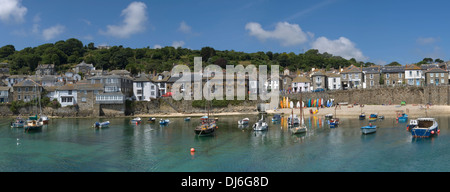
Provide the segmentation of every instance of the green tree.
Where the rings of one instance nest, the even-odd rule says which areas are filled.
[[[0,48],[0,58],[5,58],[15,53],[15,51],[16,51],[14,46],[12,45],[7,45]]]

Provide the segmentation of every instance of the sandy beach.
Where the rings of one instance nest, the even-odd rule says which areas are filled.
[[[386,117],[396,117],[397,112],[402,110],[407,113],[409,117],[414,118],[421,117],[425,117],[427,113],[428,117],[437,116],[450,115],[450,106],[444,105],[434,105],[430,106],[426,109],[426,105],[414,105],[408,104],[410,105],[399,106],[401,105],[365,105],[362,109],[359,105],[353,106],[351,105],[338,107],[335,112],[335,107],[327,108],[319,108],[319,112],[313,115],[309,113],[310,109],[316,110],[318,108],[305,108],[304,111],[305,116],[324,116],[327,114],[333,114],[333,116],[336,111],[336,116],[339,117],[351,118],[352,117],[356,118],[361,114],[361,110],[368,116],[373,113],[377,113]],[[203,113],[194,113],[190,114],[174,113],[168,114],[152,114],[134,115],[141,117],[200,117],[206,115]],[[222,113],[214,113],[213,116],[229,116],[252,115],[257,115],[257,112],[224,112]],[[279,109],[275,110],[268,110],[267,112],[269,115],[277,113],[287,115],[291,114],[292,109]],[[298,115],[301,111],[297,108],[294,108],[294,114]]]

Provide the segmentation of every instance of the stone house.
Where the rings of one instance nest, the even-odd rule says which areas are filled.
[[[23,75],[12,75],[6,78],[8,88],[9,87],[11,87],[16,84],[22,81],[28,77],[29,76]]]
[[[25,102],[29,102],[33,100],[34,99],[36,99],[43,90],[41,85],[30,79],[26,79],[14,85],[13,86],[13,101],[18,101],[20,100]]]
[[[370,66],[372,67],[367,67],[362,70],[364,77],[363,88],[376,88],[380,86],[380,71],[381,67],[379,66]]]
[[[292,83],[293,79],[297,76],[295,75],[282,75],[280,76],[282,83],[281,81],[281,85],[280,88],[283,93],[287,93],[292,92]]]
[[[343,90],[356,88],[360,88],[362,85],[363,80],[363,76],[362,69],[353,65],[350,66],[345,68],[341,73],[341,86]]]
[[[169,92],[168,85],[168,80],[170,79],[171,75],[171,73],[167,71],[166,71],[157,74],[150,80],[156,84],[159,90],[158,91],[160,92],[157,94],[161,96],[164,95],[168,92]]]
[[[442,85],[448,85],[448,75],[449,75],[447,71],[443,69],[439,68],[429,68],[425,73],[425,79],[426,85],[437,85],[435,86]]]
[[[95,99],[96,99],[96,95],[103,93],[103,84],[91,84],[90,82],[86,81],[80,81],[75,84],[76,85],[77,93],[77,104],[80,110],[90,110],[94,109],[94,106],[96,102]]]
[[[79,65],[78,63],[74,69],[73,67],[73,70],[76,74],[81,73],[87,75],[85,74],[90,74],[91,71],[96,69],[95,68],[93,65],[94,64],[88,64],[84,62],[86,61],[82,61]]]
[[[40,76],[45,75],[54,75],[55,73],[55,68],[54,64],[40,64],[36,69],[36,75]]]
[[[12,96],[10,91],[11,89],[11,87],[4,86],[0,86],[0,103],[10,103],[8,102],[12,101]]]
[[[420,67],[413,64],[409,65],[406,65],[405,68],[405,81],[407,85],[414,86],[420,86],[424,83],[422,83],[424,80],[424,76],[422,71]]]
[[[319,70],[316,71],[311,74],[312,86],[313,90],[321,89],[325,89],[324,90],[327,88],[327,84],[326,80],[327,80],[325,73]]]
[[[384,84],[384,85],[389,86],[396,86],[400,85],[405,84],[405,67],[403,66],[385,66],[381,68],[381,75],[383,76]]]

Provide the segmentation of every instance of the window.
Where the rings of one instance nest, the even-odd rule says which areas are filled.
[[[386,78],[389,78],[390,74],[388,72],[386,75]]]
[[[372,79],[370,82],[370,86],[374,86],[374,81]]]
[[[430,77],[434,77],[434,73],[430,73]]]
[[[402,78],[402,73],[398,73],[398,77],[401,78]]]
[[[82,97],[81,100],[82,102],[86,102],[86,97]]]
[[[72,95],[72,90],[68,90],[68,95]]]
[[[346,74],[343,74],[342,78],[343,76],[343,79],[346,79]]]
[[[416,75],[419,76],[420,75],[418,70],[417,72],[416,70]]]
[[[71,97],[62,97],[61,100],[62,103],[72,103],[72,99],[74,98]]]
[[[441,84],[444,84],[445,80],[444,82],[444,79],[441,79]]]
[[[18,100],[21,100],[21,95],[18,95]]]
[[[434,83],[433,79],[430,79],[430,84],[433,84]]]
[[[359,74],[355,74],[355,78],[358,79],[359,78]]]
[[[336,78],[333,78],[333,82],[336,83]]]
[[[25,90],[25,92],[28,92],[28,87],[26,87]]]
[[[373,74],[370,74],[370,79],[373,79],[374,75],[373,77]]]
[[[441,77],[444,77],[444,73],[441,73]]]
[[[411,78],[412,76],[412,71],[409,71],[409,74]]]
[[[137,94],[142,94],[142,90],[137,90]]]
[[[140,82],[139,81],[136,85],[137,88],[141,88],[142,87],[142,83]]]
[[[349,79],[352,79],[352,74],[349,74]]]

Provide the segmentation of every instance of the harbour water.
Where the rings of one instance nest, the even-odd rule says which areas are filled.
[[[0,171],[23,172],[181,172],[334,172],[395,172],[450,171],[450,166],[447,162],[450,157],[450,131],[449,127],[450,117],[436,117],[441,130],[439,135],[431,138],[412,138],[411,133],[406,130],[406,123],[397,123],[392,117],[372,123],[378,126],[376,133],[362,136],[360,127],[369,124],[368,120],[349,119],[341,118],[339,128],[330,128],[323,117],[306,118],[308,133],[293,136],[285,125],[269,122],[269,130],[264,132],[254,132],[251,127],[239,128],[237,122],[242,116],[220,117],[215,137],[199,137],[194,134],[194,127],[198,125],[200,118],[193,118],[188,123],[182,118],[169,118],[172,122],[166,126],[147,122],[144,117],[142,125],[129,124],[130,118],[90,119],[51,119],[49,125],[44,127],[38,132],[26,132],[21,128],[10,128],[9,124],[13,118],[4,118],[0,120]],[[99,129],[92,128],[93,122],[110,120],[111,124],[109,128]],[[259,118],[255,116],[250,116],[250,127]],[[191,153],[190,148],[195,148],[196,152]]]

